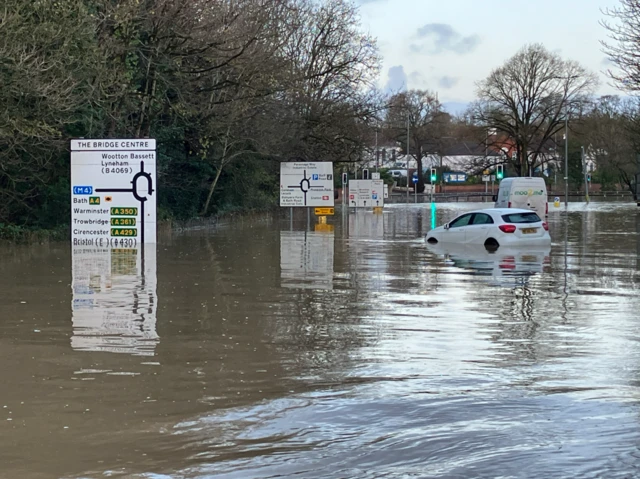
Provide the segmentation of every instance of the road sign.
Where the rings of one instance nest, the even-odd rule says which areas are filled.
[[[142,243],[156,243],[156,141],[152,139],[78,139],[71,141],[71,231],[72,243],[77,246],[114,247],[134,247]],[[136,218],[125,227],[114,227],[112,219],[122,217]]]
[[[446,183],[463,182],[467,181],[467,175],[464,173],[450,173],[448,172],[443,174],[443,178]]]
[[[490,175],[483,175],[482,177],[482,181],[485,182],[489,182],[490,180]]]
[[[378,172],[372,172],[371,175],[371,179],[375,180],[379,180],[380,178],[380,173]]]
[[[334,208],[332,207],[328,208],[326,207],[324,208],[316,208],[315,207],[314,212],[316,216],[321,216],[334,215]]]
[[[333,164],[329,162],[282,162],[280,166],[280,206],[285,207],[329,207],[334,206]]]
[[[349,206],[356,207],[382,207],[384,204],[384,184],[383,180],[352,180],[350,183],[350,195]]]

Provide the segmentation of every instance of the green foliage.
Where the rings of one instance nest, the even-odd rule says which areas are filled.
[[[33,228],[66,232],[69,219],[69,141],[73,138],[151,137],[157,139],[158,219],[182,219],[242,211],[261,211],[277,205],[279,190],[279,162],[297,158],[312,161],[351,162],[364,147],[363,124],[374,112],[375,95],[368,93],[380,65],[375,42],[361,31],[356,8],[349,0],[319,2],[292,0],[286,9],[278,2],[256,2],[252,0],[207,0],[206,7],[192,0],[54,0],[5,0],[0,24],[3,40],[0,44],[0,197],[0,237],[17,240],[33,234]],[[318,49],[318,43],[332,47]]]

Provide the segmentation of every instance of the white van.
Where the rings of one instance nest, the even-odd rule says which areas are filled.
[[[539,177],[515,177],[502,179],[500,183],[498,194],[495,198],[495,208],[520,208],[533,210],[540,216],[548,214],[548,195],[544,179]]]

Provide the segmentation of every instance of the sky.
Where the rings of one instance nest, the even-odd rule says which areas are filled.
[[[426,89],[437,92],[439,100],[453,113],[461,112],[467,103],[475,99],[476,83],[482,80],[527,44],[540,43],[566,60],[574,60],[601,77],[597,94],[619,94],[604,74],[611,66],[602,50],[601,40],[607,40],[607,31],[598,22],[608,19],[602,11],[619,5],[619,0],[356,0],[359,5],[363,29],[376,38],[383,60],[379,87],[395,92],[405,88],[414,89]]]

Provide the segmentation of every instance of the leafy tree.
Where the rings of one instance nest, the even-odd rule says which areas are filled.
[[[48,221],[59,217],[68,211],[68,196],[62,210],[55,212],[54,216],[44,216],[42,210],[47,204],[56,203],[61,191],[68,195],[67,182],[58,179],[70,177],[66,153],[68,133],[78,121],[91,121],[92,78],[96,75],[98,60],[91,16],[81,2],[70,0],[55,1],[6,0],[0,21],[0,105],[0,223],[49,225]]]

